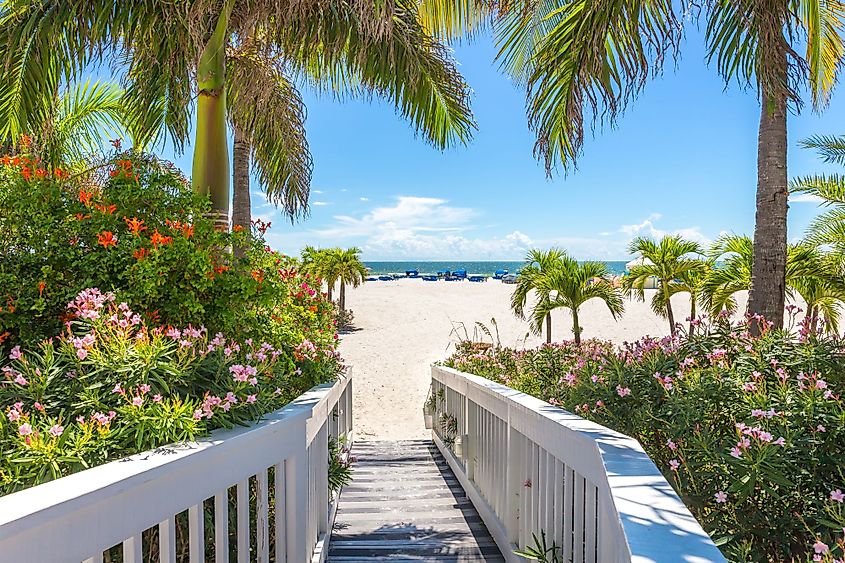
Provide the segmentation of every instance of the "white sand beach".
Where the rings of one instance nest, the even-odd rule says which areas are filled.
[[[492,328],[490,320],[495,317],[502,345],[515,347],[536,346],[545,338],[529,334],[528,322],[517,319],[509,310],[510,297],[515,287],[491,279],[484,283],[458,282],[426,282],[419,279],[401,279],[390,282],[367,282],[357,289],[347,289],[347,306],[355,313],[355,331],[342,335],[341,352],[354,371],[354,415],[356,436],[366,439],[409,439],[426,437],[421,410],[430,382],[429,365],[449,355],[456,337],[452,333],[453,327],[463,332],[462,323],[472,338],[475,323],[480,322]],[[601,301],[589,301],[580,311],[584,339],[596,337],[618,343],[634,340],[646,335],[663,336],[669,333],[667,321],[659,317],[650,309],[650,289],[644,302],[626,299],[626,312],[618,322],[614,320]],[[553,340],[571,339],[571,316],[559,309],[553,316]],[[682,321],[689,315],[689,302],[687,294],[673,297],[676,320]],[[740,310],[744,310],[746,295],[738,295]]]

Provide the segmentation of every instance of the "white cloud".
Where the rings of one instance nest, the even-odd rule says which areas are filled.
[[[313,189],[315,190],[311,190],[311,193],[314,194],[321,194],[325,193],[321,190]]]
[[[368,202],[369,200],[369,198],[365,197],[359,197],[360,201],[364,202]]]
[[[318,206],[324,206],[332,204],[330,203],[332,202],[320,201],[313,201],[309,203],[311,204],[309,205]]]
[[[788,201],[791,203],[815,203],[819,204],[825,201],[823,198],[811,194],[801,193],[802,194],[790,195]]]
[[[649,217],[640,223],[629,225],[624,225],[620,227],[619,232],[624,234],[631,238],[642,236],[659,239],[667,235],[679,235],[685,239],[693,241],[703,245],[709,245],[712,241],[700,231],[700,227],[696,226],[676,229],[672,230],[664,230],[655,226],[655,222],[658,222],[663,216],[659,213],[652,213]]]

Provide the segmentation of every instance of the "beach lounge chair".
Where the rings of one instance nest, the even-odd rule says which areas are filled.
[[[393,277],[391,276],[386,275],[382,275],[377,278],[381,281],[393,281]]]
[[[467,277],[470,282],[483,282],[487,280],[487,276],[479,275],[471,275]]]
[[[438,281],[439,277],[436,275],[423,275],[422,278],[425,281]]]
[[[366,281],[378,281],[378,279],[377,277],[373,277],[371,276],[366,278]]]
[[[449,270],[438,270],[437,273],[438,277],[447,277],[451,276],[451,271]]]
[[[459,278],[464,279],[467,277],[467,273],[465,269],[458,269],[454,271],[452,275],[455,277]]]
[[[497,270],[496,270],[494,275],[493,278],[499,280],[509,273],[509,269],[499,269]]]
[[[415,269],[411,270],[406,270],[405,275],[406,277],[413,278],[419,277],[419,271]]]

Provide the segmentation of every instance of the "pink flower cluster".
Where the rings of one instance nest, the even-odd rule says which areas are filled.
[[[73,301],[71,301],[66,307],[79,318],[91,320],[95,320],[100,318],[100,312],[106,303],[114,301],[115,295],[110,292],[103,295],[98,288],[89,288],[80,292]]]
[[[248,382],[252,385],[257,385],[257,369],[253,366],[237,364],[230,366],[229,370],[232,375],[235,382]]]
[[[91,332],[82,337],[75,337],[71,339],[71,343],[76,350],[76,354],[79,360],[83,360],[87,358],[90,348],[96,343],[96,338],[93,332]]]

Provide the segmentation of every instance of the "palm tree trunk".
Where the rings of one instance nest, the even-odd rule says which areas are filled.
[[[787,175],[787,95],[783,92],[769,91],[763,91],[758,141],[756,213],[752,265],[752,278],[748,304],[750,314],[759,314],[778,328],[782,327],[785,301],[785,280],[787,245],[788,180]],[[786,76],[786,54],[781,52],[779,59],[782,75]],[[752,332],[759,334],[760,328],[757,323],[752,323]]]
[[[345,313],[345,284],[342,278],[340,281],[340,293],[339,304],[341,313]]]
[[[248,232],[251,226],[250,180],[249,176],[250,154],[250,143],[239,130],[235,128],[233,146],[233,174],[232,223],[233,227],[240,226]]]
[[[690,318],[689,331],[689,335],[692,336],[694,332],[694,323],[696,315],[696,301],[695,294],[692,292],[690,300]]]
[[[225,79],[226,58],[225,49],[228,32],[228,20],[233,2],[227,2],[219,17],[214,32],[201,53],[197,68],[198,95],[197,100],[197,118],[192,171],[192,185],[199,194],[211,195],[212,213],[216,228],[228,231],[229,198],[229,156],[227,138]]]
[[[664,279],[661,283],[661,288],[664,292],[666,303],[666,307],[667,315],[670,326],[670,334],[674,337],[676,330],[674,315],[671,303],[671,295],[669,295],[668,286],[668,282]]]
[[[809,309],[808,314],[810,314],[810,328],[813,334],[817,333],[818,321],[818,310],[816,306],[814,306],[807,308]]]
[[[327,297],[330,304],[332,302],[333,290],[333,283],[327,281],[328,288],[327,293]]]
[[[581,329],[579,325],[578,310],[576,306],[571,309],[573,321],[573,331],[575,344],[580,346],[581,342]]]
[[[547,313],[546,318],[546,343],[549,344],[552,342],[552,322],[551,313]]]

